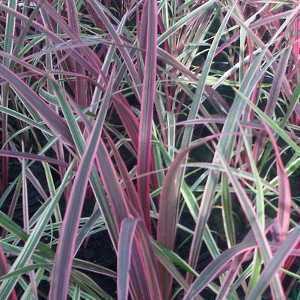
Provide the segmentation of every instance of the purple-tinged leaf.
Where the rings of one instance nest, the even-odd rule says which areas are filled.
[[[196,82],[199,80],[198,76],[187,68],[173,56],[171,55],[163,49],[161,48],[157,48],[157,50],[158,60],[170,65],[171,66],[176,70],[180,72],[184,75],[188,77],[190,79]],[[205,94],[209,96],[208,97],[212,98],[214,106],[217,104],[223,108],[223,110],[228,111],[229,109],[228,105],[225,100],[218,92],[208,85],[205,84],[204,89]]]
[[[56,114],[53,110],[49,108],[41,98],[27,85],[15,74],[6,67],[0,63],[0,77],[6,80],[9,84],[13,86],[14,88],[22,98],[22,100],[40,114],[41,118],[46,122],[47,126],[53,130],[57,135],[61,137],[63,141],[67,143],[68,145],[72,145],[73,143],[69,130],[64,120]]]
[[[293,250],[295,246],[296,246],[300,239],[300,227],[298,226],[291,231],[288,235],[285,241],[277,251],[273,257],[266,265],[262,273],[260,278],[255,287],[251,290],[249,295],[246,298],[246,300],[254,300],[259,299],[260,296],[267,287],[274,276],[278,272],[280,268]],[[287,299],[284,295],[283,297],[277,299]],[[276,296],[280,297],[279,295]]]
[[[170,258],[170,253],[169,249],[167,255],[166,253],[166,249],[162,247],[157,243],[153,241],[153,243],[152,243],[155,254],[161,265],[163,265],[165,268],[172,276],[182,288],[186,291],[188,290],[189,286],[185,280],[185,279],[176,267],[174,263]],[[173,253],[172,253],[176,258],[177,259],[184,265],[185,269],[191,268],[189,266],[186,262],[179,258]],[[189,270],[190,272],[195,271],[193,270]],[[196,276],[196,272],[192,272],[195,273]]]
[[[0,156],[15,158],[22,158],[24,159],[37,161],[46,162],[50,164],[54,164],[60,166],[66,167],[67,165],[67,163],[53,158],[42,155],[29,153],[21,152],[10,150],[0,150]]]
[[[109,87],[106,92],[99,112],[92,131],[89,137],[86,148],[82,156],[75,178],[72,188],[61,230],[52,276],[50,291],[50,299],[66,300],[68,295],[68,290],[73,259],[75,252],[76,241],[81,212],[84,204],[85,194],[89,178],[98,149],[101,142],[101,134],[104,122],[111,98],[114,72],[112,72]]]
[[[135,89],[139,98],[140,97],[139,86],[141,81],[131,58],[122,40],[119,36],[119,35],[112,25],[110,21],[104,12],[102,7],[101,6],[98,2],[99,1],[91,0],[86,0],[89,4],[91,9],[93,9],[95,13],[99,18],[100,19],[114,41],[120,52],[128,69],[129,72],[132,79],[132,82]],[[154,1],[149,1],[154,3],[156,2]]]
[[[127,202],[127,198],[124,192],[121,187],[115,168],[113,164],[110,156],[104,143],[102,141],[99,146],[98,154],[96,160],[103,184],[109,199],[111,208],[117,225],[119,230],[123,220],[130,217],[138,215],[137,213],[132,211],[132,206]],[[131,293],[136,296],[132,298],[142,299],[144,294],[146,293],[145,289],[147,289],[147,283],[140,274],[143,267],[143,262],[138,254],[138,250],[135,246],[132,251],[135,258],[131,275],[132,288]]]
[[[218,293],[216,300],[226,300],[231,287],[235,279],[239,272],[241,266],[244,261],[248,256],[248,255],[247,251],[245,253],[234,258],[231,264],[230,268],[227,273],[225,279],[222,283],[222,285]],[[249,250],[250,253],[253,250]]]
[[[137,234],[135,240],[136,247],[138,251],[138,255],[140,256],[143,263],[143,270],[145,283],[147,286],[149,295],[149,299],[154,300],[160,300],[164,299],[161,293],[157,270],[158,269],[157,262],[152,246],[149,234],[147,230],[143,221],[139,221],[139,224],[137,228]]]
[[[40,182],[32,172],[29,167],[26,170],[26,174],[27,178],[31,183],[36,190],[40,194],[44,201],[47,201],[48,197],[47,193],[45,191]],[[49,158],[42,155],[30,154],[27,156],[28,153],[20,152],[18,152],[14,144],[10,143],[11,148],[14,156],[11,157],[15,157],[20,161],[18,162],[22,163],[22,158],[29,159],[31,159],[39,161],[39,159],[32,159],[36,156],[43,159],[43,160],[40,161],[45,161],[49,163],[53,163],[57,160],[50,158],[50,161],[47,161],[47,158]],[[61,165],[66,165],[65,162],[59,161],[63,164]],[[2,151],[4,150],[0,150],[0,154]]]
[[[9,272],[9,267],[6,256],[5,255],[2,247],[0,244],[0,276],[3,277]],[[9,300],[18,300],[17,295],[15,290],[14,289],[9,297]]]
[[[265,111],[266,114],[271,117],[273,114],[275,110],[282,87],[283,89],[283,84],[289,60],[291,53],[291,47],[290,47],[286,49],[285,49],[281,56],[280,60],[276,67],[276,71],[274,73],[274,78],[273,80],[271,89],[268,97],[266,106]],[[259,134],[256,144],[256,151],[260,154],[264,147],[265,135],[264,134],[260,135]]]
[[[211,124],[209,123],[223,124],[225,122],[226,118],[224,117],[213,117],[213,116],[209,118],[202,117],[197,119],[184,121],[178,122],[177,121],[176,126],[184,125],[185,126],[201,124]]]
[[[114,246],[115,246],[118,233],[123,219],[130,216],[129,210],[127,206],[126,198],[121,187],[119,183],[119,179],[113,163],[109,153],[103,141],[101,139],[99,146],[98,152],[96,157],[96,161],[101,178],[103,184],[108,196],[109,202],[117,229],[114,237],[113,238]],[[92,132],[92,127],[89,121],[79,108],[77,104],[72,102],[72,104],[76,112],[81,118],[85,125],[88,133]]]
[[[124,126],[129,137],[130,137],[132,141],[133,146],[137,151],[138,145],[139,123],[139,122],[137,118],[134,114],[130,107],[130,106],[126,99],[122,94],[119,94],[114,96],[113,103],[115,108]]]
[[[78,12],[77,14],[76,4],[74,0],[67,0],[66,2],[68,17],[68,21],[69,25],[76,36],[79,41],[80,39],[80,26],[78,18]],[[87,81],[80,78],[78,76],[75,80],[75,101],[82,106],[86,106],[88,104],[87,97]],[[84,70],[80,64],[76,64],[74,67],[74,71],[80,73],[84,73]]]
[[[147,31],[148,13],[145,3],[144,2],[144,7],[143,5],[140,15],[142,16],[137,16],[138,20],[137,27],[138,34],[139,46],[141,49],[145,50],[147,46]],[[141,72],[142,72],[142,70],[138,70]],[[143,57],[144,59],[146,58],[144,57]],[[144,55],[144,52],[143,53]]]
[[[162,299],[158,280],[156,259],[146,230],[142,220],[138,219],[125,218],[122,222],[121,227],[118,248],[118,277],[117,281],[118,293],[118,299],[128,300],[129,282],[145,288],[138,291],[139,295],[137,299]],[[131,293],[137,297],[136,290],[132,288]]]
[[[58,24],[61,28],[70,38],[76,40],[74,41],[79,41],[79,32],[76,30],[80,30],[77,24],[78,29],[67,25],[63,18],[59,15],[52,5],[47,2],[49,1],[42,1],[41,9],[47,16],[52,18],[56,24]],[[87,69],[94,70],[98,74],[102,74],[104,79],[106,77],[102,73],[100,67],[100,61],[96,54],[88,47],[83,43],[83,48],[77,51],[72,51],[72,47],[68,48],[75,54],[76,52],[76,59],[81,59],[77,63],[83,62]],[[75,16],[72,16],[72,23],[75,22]]]
[[[285,49],[281,56],[280,60],[274,73],[274,77],[268,99],[267,104],[265,109],[265,113],[270,116],[271,116],[274,111],[281,91],[287,68],[291,52],[291,47]]]
[[[103,182],[105,190],[111,203],[111,207],[117,224],[119,229],[121,225],[122,220],[127,217],[130,217],[128,205],[126,202],[126,198],[122,189],[120,185],[119,180],[110,156],[107,149],[105,145],[102,140],[99,146],[98,154],[97,159],[97,164],[99,167],[102,182]]]
[[[170,250],[174,249],[176,234],[178,207],[178,202],[181,182],[180,181],[180,175],[181,165],[185,160],[189,151],[204,144],[206,144],[210,141],[221,135],[219,134],[215,134],[199,140],[199,141],[192,144],[188,147],[183,149],[179,152],[169,168],[163,183],[159,204],[159,213],[157,229],[157,241]],[[164,297],[164,298],[168,299],[172,284],[172,278],[169,273],[161,265],[160,272],[160,281]]]
[[[291,196],[291,192],[288,175],[283,164],[281,157],[279,148],[274,137],[270,128],[265,124],[265,128],[269,136],[271,142],[273,146],[275,153],[276,162],[278,179],[279,187],[279,194],[278,207],[277,218],[279,226],[278,239],[281,241],[283,241],[289,229],[292,201]]]
[[[74,34],[76,34],[78,37],[79,39],[80,35],[80,26],[78,18],[78,13],[76,8],[76,4],[74,0],[66,0],[67,11],[68,15],[68,23],[70,27]]]
[[[127,192],[127,198],[128,206],[130,207],[130,211],[134,214],[136,211],[136,215],[133,216],[141,218],[143,217],[143,213],[140,201],[139,200],[137,192],[133,183],[130,177],[125,163],[122,158],[120,154],[110,137],[107,135],[108,140],[112,149],[115,160],[121,176],[123,180],[124,188]]]
[[[118,263],[117,268],[118,272],[117,281],[117,299],[122,300],[128,300],[129,282],[129,276],[130,268],[132,257],[132,250],[134,237],[138,221],[137,219],[132,219],[126,218],[128,219],[124,219],[121,225],[119,240],[118,245]]]
[[[265,234],[260,225],[255,211],[246,191],[238,180],[233,174],[227,163],[221,153],[216,153],[220,161],[223,166],[228,177],[230,181],[241,206],[249,222],[256,240],[261,256],[264,261],[264,263],[268,263],[272,258],[272,254],[270,246]],[[284,293],[281,281],[278,274],[275,274],[271,284],[272,295],[278,297],[284,297]]]
[[[145,67],[141,103],[141,109],[139,133],[138,158],[137,167],[137,174],[139,177],[137,181],[138,190],[144,213],[144,220],[147,227],[150,231],[151,224],[150,219],[150,201],[149,197],[150,187],[150,176],[140,176],[146,174],[151,170],[152,130],[152,126],[154,103],[156,95],[156,77],[157,55],[157,2],[148,0],[144,2],[144,8],[147,12],[148,19],[147,20],[147,35]]]
[[[18,19],[25,22],[31,22],[33,27],[38,31],[41,32],[45,33],[53,43],[57,43],[60,44],[64,43],[64,40],[55,34],[54,32],[35,21],[30,20],[28,17],[16,11],[12,10],[5,5],[4,5],[0,3],[0,10],[13,15]],[[77,49],[72,50],[71,45],[69,49],[75,60],[92,74],[96,77],[97,77],[100,71],[100,70],[95,67],[95,65],[90,64],[88,60],[83,57]],[[53,8],[51,6],[51,12]],[[85,46],[86,47],[87,46],[83,44],[83,46]],[[106,79],[105,77],[102,78]],[[46,4],[45,1],[44,4]]]
[[[186,294],[183,300],[188,300],[193,299],[205,288],[206,288],[208,284],[222,272],[226,271],[226,268],[230,262],[232,260],[236,257],[246,252],[253,250],[256,246],[255,240],[245,241],[225,251],[210,263],[206,267],[192,284]]]

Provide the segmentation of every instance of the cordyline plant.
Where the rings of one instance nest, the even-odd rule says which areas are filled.
[[[299,207],[300,187],[300,51],[299,32],[300,4],[298,0],[259,1],[219,0],[120,0],[5,0],[0,2],[0,123],[1,127],[0,266],[0,299],[186,299],[249,299],[296,299],[300,298],[299,267],[300,245]]]

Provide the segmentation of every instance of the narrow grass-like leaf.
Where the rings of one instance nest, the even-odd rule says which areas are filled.
[[[119,255],[118,260],[118,266],[117,291],[118,299],[123,300],[128,300],[129,280],[129,273],[132,257],[132,249],[135,232],[138,220],[130,219],[126,219],[122,221],[120,233],[118,248]]]
[[[105,26],[111,36],[115,42],[115,43],[123,57],[125,63],[127,67],[132,78],[132,81],[138,96],[139,97],[140,96],[139,87],[141,81],[137,72],[130,56],[127,49],[124,46],[124,44],[120,38],[119,35],[113,27],[107,16],[105,14],[102,7],[101,8],[101,4],[94,0],[88,0],[88,2]],[[156,18],[156,14],[152,16]],[[156,25],[155,28],[152,28],[156,30]]]
[[[0,280],[7,277],[10,273],[8,275],[9,267],[7,259],[5,255],[2,247],[0,245],[0,262],[1,274]],[[9,300],[17,300],[17,295],[15,290],[13,290],[10,295]]]
[[[72,29],[72,30],[79,40],[80,40],[80,25],[78,15],[76,8],[76,2],[73,0],[68,0],[67,2],[68,20],[69,25]],[[77,77],[75,81],[75,101],[82,106],[86,106],[88,104],[87,101],[87,84],[86,80],[83,79],[79,77]],[[82,73],[84,73],[84,70],[80,64],[76,64],[75,67],[75,72]]]
[[[6,67],[0,64],[0,76],[9,82],[16,90],[27,104],[35,109],[41,116],[50,128],[68,144],[71,145],[73,144],[69,131],[65,123],[62,118],[61,118],[52,110],[45,104],[41,98],[16,75]]]
[[[235,89],[236,92],[239,96],[241,100],[245,101],[258,116],[262,121],[266,123],[269,127],[273,129],[273,131],[281,137],[295,152],[295,153],[300,154],[300,148],[297,144],[282,127],[278,124],[271,118],[267,115],[257,106],[253,104],[245,94],[240,91],[236,90]]]
[[[7,15],[6,18],[5,30],[4,39],[4,43],[3,48],[6,53],[12,54],[14,46],[15,25],[16,21],[15,17],[11,15]],[[6,113],[1,116],[1,121],[2,135],[1,133],[2,146],[4,145],[8,136],[8,119]],[[2,179],[1,179],[3,186],[6,186],[8,182],[8,159],[5,157],[1,159],[2,167]],[[1,87],[2,97],[1,101],[4,107],[8,107],[9,97],[9,87],[7,84]],[[7,4],[12,10],[17,10],[17,0],[9,0]],[[7,68],[10,68],[10,59],[4,58],[3,63]]]
[[[70,177],[71,172],[74,166],[71,164],[59,188],[58,189],[56,194],[49,205],[45,210],[40,218],[33,231],[30,235],[28,239],[25,233],[21,231],[11,223],[4,220],[2,215],[2,219],[7,225],[7,229],[13,232],[17,229],[17,233],[24,241],[27,240],[20,253],[14,263],[10,269],[12,271],[24,267],[26,263],[32,255],[34,250],[38,245],[39,241],[50,218],[59,200],[62,195],[66,185]],[[17,282],[15,279],[8,279],[3,281],[0,287],[0,299],[6,299],[13,289]],[[47,248],[46,246],[46,251],[49,252]],[[4,225],[2,221],[2,226]]]
[[[260,177],[258,172],[253,154],[251,150],[251,146],[249,145],[249,141],[244,130],[240,126],[240,128],[244,142],[245,147],[250,163],[251,170],[255,179],[256,189],[256,212],[258,221],[260,224],[263,231],[265,227],[265,209],[264,194],[263,183]],[[254,254],[253,265],[253,269],[250,280],[249,285],[251,287],[255,285],[259,276],[261,268],[262,261],[260,253],[256,250]]]
[[[218,153],[220,160],[226,171],[226,173],[234,189],[236,194],[240,201],[240,204],[250,224],[257,243],[262,257],[265,263],[267,263],[271,260],[272,256],[271,249],[264,233],[261,228],[256,215],[253,207],[250,200],[245,191],[234,175],[232,173],[227,163],[220,153]],[[272,286],[272,290],[274,298],[280,300],[278,299],[283,299],[284,295],[283,288],[278,274],[274,274],[274,280]]]
[[[241,266],[243,262],[247,257],[249,252],[251,252],[251,250],[249,250],[247,254],[247,252],[242,255],[239,256],[234,259],[233,260],[231,264],[230,268],[226,275],[225,279],[222,283],[222,285],[219,292],[218,293],[216,300],[224,300],[228,298],[228,296],[227,296],[230,291],[230,287],[231,288],[234,281],[239,272]],[[238,298],[239,297],[235,298],[238,299]]]
[[[265,113],[269,116],[272,116],[275,110],[278,100],[282,87],[283,81],[291,52],[291,47],[285,49],[281,56],[280,60],[277,66],[276,73],[274,74],[274,78],[273,80],[271,89],[268,97],[267,104],[265,109]],[[264,135],[260,135],[256,143],[263,148],[264,144],[263,146]],[[260,151],[261,149],[257,150]]]
[[[162,245],[170,250],[173,250],[175,242],[176,233],[176,229],[178,221],[178,194],[180,190],[180,178],[179,178],[181,169],[180,168],[185,159],[187,154],[190,150],[200,146],[207,143],[211,140],[219,136],[220,135],[213,135],[202,139],[201,140],[190,145],[190,147],[184,148],[179,152],[172,163],[169,168],[166,176],[164,180],[162,189],[160,197],[160,202],[159,215],[157,229],[157,239]],[[164,289],[165,293],[165,297],[168,298],[170,291],[172,283],[172,279],[168,273],[164,269],[160,269],[160,280],[161,284]]]
[[[76,119],[68,101],[67,102],[65,98],[62,91],[56,81],[51,81],[52,86],[57,96],[57,99],[60,105],[74,141],[74,143],[80,156],[82,156],[84,151],[85,146],[84,137],[80,129]],[[117,231],[118,233],[117,224],[117,219],[113,219],[112,212],[110,206],[107,202],[102,187],[98,173],[93,169],[91,176],[91,185],[96,197],[98,203],[105,218],[106,223],[114,245],[118,244],[117,243]],[[77,113],[85,123],[88,131],[92,131],[91,126],[86,120],[86,117],[78,107],[73,103]],[[101,143],[100,143],[98,156],[102,157],[102,158],[106,156]],[[100,161],[104,163],[107,161],[103,159]],[[107,166],[106,164],[103,170],[106,170]],[[120,202],[113,198],[117,202],[120,206]],[[118,208],[118,204],[114,207]]]
[[[162,295],[160,283],[158,279],[157,265],[157,261],[152,248],[152,244],[150,239],[149,234],[145,226],[143,221],[139,221],[137,229],[137,235],[135,241],[136,247],[141,250],[137,253],[140,255],[141,259],[144,263],[144,270],[143,268],[145,279],[147,278],[146,283],[148,288],[148,292],[151,300],[156,300],[156,299],[160,300],[164,299]]]
[[[200,105],[203,100],[202,98],[205,86],[211,67],[216,50],[221,38],[223,33],[226,28],[227,23],[233,11],[235,6],[233,6],[227,13],[218,31],[215,36],[211,46],[207,55],[207,57],[202,71],[201,76],[198,82],[196,92],[192,104],[188,117],[188,121],[196,118],[199,110]],[[186,128],[183,136],[181,146],[186,148],[191,141],[193,133],[193,126]]]
[[[248,296],[245,298],[248,300],[254,300],[258,299],[263,292],[268,286],[270,281],[279,270],[284,261],[288,258],[289,255],[297,244],[300,238],[300,227],[297,226],[289,233],[284,243],[282,244],[273,257],[266,265],[264,270],[259,280]],[[285,299],[284,295],[277,299]]]
[[[256,244],[255,245],[255,241],[245,241],[225,251],[208,265],[201,273],[189,288],[189,289],[185,295],[184,300],[188,300],[193,299],[223,270],[230,262],[233,259],[238,255],[242,254],[254,248]]]
[[[75,253],[75,247],[76,239],[80,217],[85,197],[85,193],[94,161],[101,141],[101,133],[106,115],[111,99],[113,80],[112,81],[113,72],[112,74],[110,84],[105,96],[96,120],[80,163],[72,188],[67,208],[66,214],[64,218],[57,251],[55,263],[52,275],[52,281],[50,291],[50,296],[53,299],[67,299],[69,283],[71,272],[73,257]]]
[[[66,167],[68,165],[64,162],[50,157],[44,156],[46,155],[41,155],[30,153],[20,152],[12,150],[0,150],[0,156],[16,158],[21,158],[29,160],[45,162],[49,162],[48,163],[62,166]]]
[[[194,267],[197,263],[202,242],[202,234],[209,217],[213,203],[213,199],[220,174],[219,172],[214,170],[209,173],[202,198],[206,201],[202,201],[200,207],[190,252],[189,259],[190,264]],[[227,135],[232,132],[237,128],[237,123],[246,106],[241,100],[239,94],[234,101],[232,106],[227,116],[222,132],[217,148],[220,153],[225,156],[225,159],[230,160],[233,144],[233,137],[228,137]],[[272,64],[272,60],[267,63],[264,69],[260,71],[260,65],[266,51],[266,49],[257,55],[245,76],[240,89],[250,94],[251,94],[255,86],[254,82],[257,82],[263,75],[266,69]],[[216,153],[212,162],[218,162],[218,156]],[[224,133],[227,136],[222,136]]]
[[[235,234],[235,230],[232,205],[232,200],[229,188],[228,179],[224,176],[223,175],[221,180],[222,190],[222,207],[223,205],[222,213],[224,221],[224,228],[227,239],[228,247],[232,247],[235,243],[236,239]]]
[[[217,1],[215,0],[210,0],[205,3],[197,8],[193,10],[188,14],[179,19],[176,23],[171,26],[159,37],[158,42],[159,46],[161,44],[168,39],[178,30],[182,27],[187,25],[190,22],[205,12],[210,8],[215,5]]]
[[[109,136],[107,136],[107,137],[109,141],[119,170],[125,185],[125,187],[128,197],[128,205],[132,207],[131,212],[134,213],[135,211],[139,214],[134,217],[140,217],[140,219],[143,215],[143,211],[138,196],[136,189],[131,179],[127,169],[126,165],[121,156],[119,152],[116,148],[113,142]]]
[[[143,175],[150,171],[152,159],[151,160],[152,146],[152,125],[154,104],[156,95],[156,88],[157,44],[157,2],[148,0],[144,2],[144,8],[147,12],[147,34],[145,67],[141,101],[141,111],[139,133],[137,172],[138,175]],[[150,231],[150,217],[149,213],[150,209],[150,201],[149,197],[150,187],[150,176],[143,176],[138,179],[137,183],[138,187],[138,191],[142,204],[144,215],[144,219],[147,227]]]
[[[289,229],[290,222],[291,206],[292,206],[291,191],[288,176],[282,161],[279,148],[271,131],[269,127],[265,126],[267,132],[269,136],[275,152],[277,170],[277,174],[279,183],[279,191],[278,210],[278,214],[277,216],[280,229],[278,233],[278,237],[279,241],[283,241]]]

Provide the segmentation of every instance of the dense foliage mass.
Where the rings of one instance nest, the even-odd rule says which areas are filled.
[[[300,213],[300,4],[298,0],[84,0],[1,0],[0,5],[0,143],[1,184],[0,207],[0,299],[121,299],[149,300],[189,299],[299,299]]]

